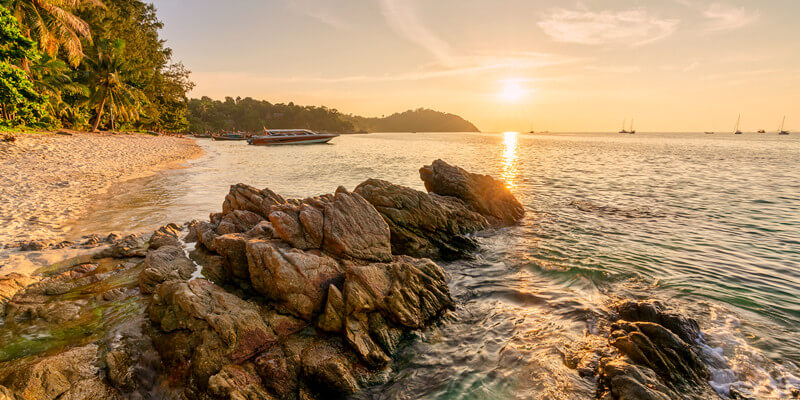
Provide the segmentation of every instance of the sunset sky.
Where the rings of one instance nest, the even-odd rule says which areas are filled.
[[[459,114],[485,131],[524,130],[577,131],[617,131],[624,119],[635,118],[637,131],[732,131],[738,114],[742,114],[742,130],[777,130],[782,115],[787,114],[787,129],[800,127],[800,0],[747,1],[743,0],[703,1],[675,0],[641,1],[471,0],[231,0],[223,2],[207,0],[153,0],[165,25],[163,34],[174,53],[192,72],[197,86],[191,95],[216,98],[246,96],[277,102],[322,105],[365,116],[376,116],[421,107]]]

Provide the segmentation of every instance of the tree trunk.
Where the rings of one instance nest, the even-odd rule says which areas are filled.
[[[106,101],[106,97],[103,97],[103,98],[99,107],[98,107],[96,120],[93,126],[92,132],[97,132],[98,127],[101,119],[104,106]]]
[[[111,126],[111,130],[114,131],[116,130],[115,123],[114,106],[113,102],[110,107]]]

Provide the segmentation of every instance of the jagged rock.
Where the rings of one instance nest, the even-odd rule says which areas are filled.
[[[608,343],[620,353],[614,356],[605,355],[600,361],[599,370],[599,393],[608,395],[615,399],[650,399],[655,400],[680,399],[703,400],[720,398],[708,382],[711,373],[690,345],[700,338],[700,332],[696,321],[667,310],[663,305],[653,302],[622,301],[612,306],[623,319],[612,324]],[[680,335],[685,336],[689,341],[684,340]]]
[[[38,282],[41,278],[37,276],[33,277],[17,273],[11,273],[0,277],[0,315],[4,315],[6,303],[17,293],[32,284]]]
[[[161,227],[152,234],[149,241],[149,249],[157,249],[163,246],[171,245],[172,246],[181,246],[179,238],[181,229],[174,222]]]
[[[244,234],[252,238],[269,239],[277,238],[279,237],[276,231],[273,226],[270,222],[265,220],[258,223],[251,229]]]
[[[143,269],[139,275],[138,282],[142,293],[148,294],[154,292],[156,286],[163,282],[170,280],[185,280],[190,278],[196,269],[195,265],[186,255],[182,247],[167,245],[148,251],[144,261]]]
[[[204,387],[209,377],[218,373],[224,365],[247,360],[277,340],[275,333],[262,319],[257,306],[241,299],[204,279],[196,279],[191,281],[168,281],[158,286],[152,302],[148,309],[148,315],[158,329],[163,333],[154,337],[155,344],[165,361],[176,366],[188,366],[192,375]]]
[[[344,332],[344,312],[345,308],[343,296],[338,288],[334,285],[330,285],[328,291],[326,303],[324,311],[319,317],[317,325],[321,330],[329,332]]]
[[[514,224],[524,216],[524,209],[522,205],[501,181],[495,179],[490,176],[471,173],[459,167],[452,166],[441,160],[436,160],[431,164],[420,169],[420,176],[429,192],[435,193],[444,196],[452,196],[460,199],[476,211],[494,220],[496,224],[509,225]]]
[[[280,238],[296,248],[301,249],[318,249],[322,247],[324,218],[321,208],[325,206],[321,204],[315,206],[305,203],[300,205],[288,204],[274,207],[269,216],[270,221],[275,231]]]
[[[221,399],[240,400],[271,400],[276,398],[266,391],[263,387],[261,380],[257,374],[252,371],[252,366],[248,364],[244,366],[229,364],[222,368],[220,372],[209,378],[208,384],[210,393]]]
[[[216,231],[217,235],[246,232],[255,227],[259,223],[265,219],[259,215],[251,211],[243,210],[233,210],[223,216]]]
[[[484,216],[470,209],[458,198],[429,194],[406,187],[375,179],[369,179],[358,186],[354,191],[371,203],[382,216],[389,226],[391,233],[391,244],[393,253],[425,258],[450,260],[465,257],[477,249],[477,243],[464,235],[487,228],[490,224]]]
[[[51,246],[53,242],[43,239],[33,240],[25,242],[20,245],[20,251],[40,251],[45,249]]]
[[[680,337],[685,342],[691,344],[695,343],[700,337],[700,329],[698,323],[694,320],[676,312],[669,311],[666,306],[656,301],[636,301],[629,300],[617,302],[611,306],[620,316],[624,320],[630,321],[651,322],[661,325]]]
[[[339,257],[373,261],[391,261],[391,255],[390,232],[387,224],[373,206],[357,193],[350,193],[344,187],[339,187],[336,191],[333,201],[327,202],[324,207],[323,248],[326,252]]]
[[[290,313],[306,320],[322,310],[328,286],[341,281],[343,274],[342,268],[336,260],[318,251],[305,251],[294,249],[279,241],[250,240],[247,244],[247,255],[250,279],[253,289],[270,299],[276,301],[278,306]]]
[[[222,214],[226,215],[236,210],[240,210],[249,211],[257,214],[264,218],[268,217],[271,206],[285,203],[285,200],[279,195],[267,189],[259,190],[251,186],[243,184],[236,184],[231,187],[229,192],[224,201]]]
[[[354,374],[356,368],[351,360],[344,356],[344,349],[332,341],[319,341],[314,342],[306,347],[301,354],[302,373],[306,385],[314,392],[320,395],[320,398],[338,398],[352,394],[359,390],[360,386]]]
[[[243,233],[233,233],[221,235],[215,238],[213,244],[216,252],[222,256],[225,273],[227,278],[237,281],[249,282],[250,272],[249,272],[247,252],[246,253],[247,242],[252,239]]]
[[[105,360],[107,367],[107,376],[110,382],[116,387],[128,391],[132,390],[134,386],[133,377],[133,371],[132,367],[133,363],[133,359],[129,353],[123,350],[113,350],[106,353]]]
[[[215,249],[213,243],[215,238],[218,236],[216,232],[216,226],[210,223],[206,222],[192,221],[189,226],[190,235],[196,237],[199,242],[208,249],[214,251]]]
[[[93,344],[82,347],[74,348],[52,356],[40,358],[26,359],[15,362],[14,367],[8,366],[0,372],[5,375],[0,377],[0,383],[15,395],[17,399],[114,399],[119,397],[117,393],[100,379],[97,363],[97,345]]]
[[[141,257],[145,256],[146,250],[143,246],[144,240],[136,234],[131,234],[117,240],[109,247],[101,251],[97,255],[93,256],[98,259],[108,257],[120,259],[135,257]]]
[[[344,321],[345,335],[347,341],[365,362],[371,365],[381,365],[386,363],[398,342],[402,331],[423,328],[444,311],[453,307],[453,301],[450,295],[443,270],[430,260],[399,256],[394,262],[386,264],[379,263],[362,266],[352,266],[347,269],[342,293],[344,300],[344,310],[337,311]],[[331,303],[325,306],[329,309],[336,309],[337,298],[331,297]]]

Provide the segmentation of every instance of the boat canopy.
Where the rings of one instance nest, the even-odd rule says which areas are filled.
[[[265,134],[272,136],[289,136],[310,135],[315,135],[316,133],[310,130],[304,129],[265,129]]]

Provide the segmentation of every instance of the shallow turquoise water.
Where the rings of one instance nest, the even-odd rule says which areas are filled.
[[[591,330],[595,320],[606,313],[605,304],[616,296],[661,299],[699,319],[711,347],[708,354],[724,355],[724,364],[713,377],[722,394],[731,383],[761,398],[782,398],[791,387],[800,387],[800,185],[800,137],[770,134],[714,135],[675,133],[626,135],[589,133],[548,135],[498,134],[385,134],[341,136],[328,146],[253,147],[241,142],[198,141],[208,153],[185,169],[166,172],[123,188],[73,229],[73,235],[114,230],[151,229],[165,222],[182,222],[218,211],[230,185],[239,182],[272,189],[290,198],[332,192],[339,184],[351,189],[367,178],[379,178],[423,190],[417,169],[437,158],[504,179],[525,205],[528,212],[520,226],[480,235],[483,248],[474,260],[445,264],[459,307],[447,320],[408,345],[400,353],[388,383],[363,394],[366,398],[593,398],[594,385],[563,366],[560,355],[564,345]]]

